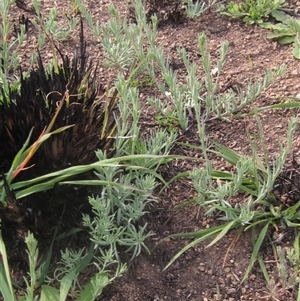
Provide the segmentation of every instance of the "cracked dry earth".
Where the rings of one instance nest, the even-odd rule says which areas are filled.
[[[105,289],[99,300],[110,301],[183,301],[188,300],[199,301],[222,300],[234,301],[243,300],[276,300],[271,298],[269,288],[258,265],[255,265],[248,279],[241,285],[241,280],[249,261],[253,247],[251,233],[243,233],[233,245],[236,233],[232,232],[219,243],[210,248],[206,248],[207,243],[197,245],[184,254],[167,270],[163,270],[169,261],[188,241],[183,239],[168,239],[153,249],[160,240],[173,233],[195,231],[216,225],[216,219],[205,216],[204,211],[197,206],[191,206],[181,210],[171,210],[177,205],[192,198],[195,194],[189,179],[181,179],[171,185],[158,197],[158,203],[149,208],[149,214],[144,217],[154,235],[146,242],[152,251],[151,255],[144,253],[130,264],[128,273]],[[164,49],[165,53],[175,64],[179,80],[185,78],[186,72],[176,52],[176,47],[185,47],[192,61],[199,65],[199,72],[201,76],[200,60],[197,44],[198,34],[204,32],[207,36],[213,66],[219,55],[220,44],[225,40],[229,42],[229,49],[225,66],[220,78],[220,91],[233,87],[246,87],[247,83],[262,77],[266,71],[285,64],[287,69],[284,75],[274,81],[251,106],[246,108],[245,112],[257,107],[288,101],[287,96],[295,96],[300,93],[300,62],[294,59],[291,46],[281,46],[275,42],[267,39],[267,30],[222,16],[213,7],[197,18],[189,19],[184,17],[170,18],[159,23],[158,34],[156,43]],[[217,141],[243,154],[250,154],[250,147],[246,132],[253,136],[258,133],[257,120],[252,116],[233,119],[229,122],[213,120],[207,122],[207,135]],[[265,110],[260,116],[263,127],[267,149],[271,158],[279,152],[278,142],[285,144],[288,119],[298,114],[298,110],[281,110]],[[276,269],[276,259],[269,244],[265,243],[262,248],[262,255],[275,287],[277,300],[296,300],[294,290],[283,290]],[[124,17],[129,14],[128,2],[124,0],[84,0],[95,21],[106,22],[109,17],[107,7],[112,1]],[[153,87],[140,87],[140,96],[143,113],[141,125],[146,132],[155,127],[153,114],[146,100],[157,93]],[[42,6],[42,12],[46,15],[51,7],[59,7],[59,16],[62,22],[73,6],[69,0],[45,0]],[[97,62],[102,61],[99,45],[85,23],[85,38],[87,42],[88,54]],[[170,179],[179,172],[192,169],[192,161],[175,162],[161,171],[166,179]],[[37,32],[32,28],[20,51],[22,62],[26,60],[37,44]],[[179,133],[178,142],[198,143],[196,124],[191,121],[191,126],[188,131]],[[78,43],[76,31],[67,41],[61,42],[60,48],[71,54]],[[201,153],[176,144],[172,153],[201,158]],[[13,5],[11,13],[12,23],[25,12]],[[99,79],[103,84],[107,83],[106,71],[100,66]],[[293,149],[296,155],[299,150],[298,129],[294,138]],[[225,170],[229,167],[223,161],[215,161],[214,166]],[[291,245],[291,236],[286,236],[281,243],[283,247]],[[45,60],[52,58],[46,46],[42,52]],[[288,1],[288,8],[296,8],[300,3],[295,1]]]

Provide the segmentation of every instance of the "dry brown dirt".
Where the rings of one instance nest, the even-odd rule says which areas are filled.
[[[148,223],[148,228],[155,234],[146,242],[152,251],[150,255],[144,253],[130,263],[128,273],[105,289],[99,300],[112,301],[160,301],[164,300],[173,301],[197,300],[201,301],[218,300],[271,300],[268,286],[258,266],[254,266],[249,278],[242,284],[240,283],[250,258],[253,247],[251,233],[243,233],[235,244],[231,244],[236,233],[232,232],[218,244],[206,249],[207,243],[200,244],[186,252],[168,270],[163,270],[169,261],[188,241],[184,239],[169,239],[156,246],[160,240],[171,234],[199,230],[216,225],[216,221],[204,216],[204,211],[195,205],[181,210],[173,210],[175,206],[192,198],[195,193],[189,179],[182,179],[170,185],[158,198],[158,203],[150,207],[145,219]],[[191,19],[182,17],[172,18],[159,24],[157,42],[164,50],[167,56],[176,62],[178,75],[183,77],[186,73],[176,53],[176,48],[182,46],[186,48],[191,60],[200,65],[199,53],[197,47],[198,34],[204,32],[207,36],[213,63],[218,59],[219,47],[223,41],[229,41],[229,49],[225,66],[220,79],[220,89],[237,86],[244,87],[246,83],[262,77],[267,69],[273,69],[282,64],[287,65],[287,70],[283,76],[273,82],[253,104],[252,108],[285,101],[284,96],[295,96],[300,93],[300,63],[292,56],[292,46],[281,46],[267,38],[267,30],[222,16],[213,7],[201,16]],[[249,153],[250,148],[246,130],[253,135],[258,131],[255,117],[249,116],[227,122],[216,120],[207,123],[207,136],[242,153]],[[278,152],[278,141],[284,144],[288,119],[298,114],[298,110],[267,110],[260,115],[263,126],[267,147],[271,158]],[[108,18],[107,7],[112,1],[123,16],[128,15],[128,4],[126,0],[84,0],[94,19],[104,23]],[[271,246],[266,243],[262,249],[262,254],[276,287],[278,300],[295,300],[294,291],[283,291],[275,268],[276,262]],[[153,125],[153,117],[145,100],[153,92],[150,87],[141,88],[141,100],[143,104],[143,122],[141,126],[147,130],[147,125]],[[70,11],[71,3],[67,0],[45,0],[41,8],[46,14],[51,7],[59,6],[60,19]],[[170,179],[179,172],[193,168],[192,162],[176,162],[161,171],[166,179]],[[87,27],[85,33],[89,55],[98,61],[99,45]],[[21,55],[24,62],[37,42],[34,29],[22,47]],[[180,132],[178,142],[198,143],[196,124],[186,132]],[[72,53],[79,40],[75,32],[71,38],[60,45],[68,53]],[[174,154],[198,156],[197,152],[183,147],[178,144],[172,149]],[[14,5],[11,14],[12,22],[25,12]],[[300,148],[297,130],[293,146],[295,153]],[[296,8],[300,4],[295,0],[289,0],[288,8]],[[99,81],[107,82],[105,72],[100,73]],[[46,59],[52,57],[45,47],[43,55]],[[292,242],[287,239],[282,242],[285,247]],[[215,162],[220,166],[225,163]]]

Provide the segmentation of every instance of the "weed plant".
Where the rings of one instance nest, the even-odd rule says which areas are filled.
[[[287,13],[289,9],[285,10],[286,0],[270,1],[269,0],[257,1],[247,0],[240,3],[230,2],[226,7],[220,8],[221,14],[234,18],[243,18],[243,21],[252,24],[256,24],[263,28],[271,30],[272,32],[268,34],[268,38],[278,41],[278,43],[284,45],[293,44],[293,55],[296,59],[300,59],[300,42],[299,40],[300,24],[299,20],[298,20]],[[268,21],[271,17],[277,22],[272,21]]]
[[[226,7],[226,11],[223,11],[222,14],[229,16],[233,18],[243,18],[243,21],[252,24],[254,23],[259,24],[263,23],[267,19],[269,18],[273,11],[277,10],[281,8],[285,5],[285,0],[274,0],[276,1],[268,0],[244,0],[239,3],[231,1]]]
[[[280,44],[284,45],[291,44],[293,45],[293,49],[292,53],[296,59],[300,59],[300,42],[299,38],[300,30],[300,21],[297,19],[292,17],[283,11],[279,10],[272,11],[272,17],[278,22],[274,24],[270,22],[264,22],[261,26],[268,29],[273,31],[266,37],[276,41]]]

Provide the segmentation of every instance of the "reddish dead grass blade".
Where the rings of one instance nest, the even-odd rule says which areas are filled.
[[[29,153],[28,154],[24,160],[13,173],[12,178],[13,179],[23,170],[27,169],[33,166],[33,165],[29,167],[25,168],[26,165],[32,157],[37,150],[41,142],[40,141],[43,136],[45,133],[46,129],[44,129],[36,141],[32,146]]]
[[[56,110],[55,114],[52,119],[48,126],[44,128],[42,132],[38,138],[34,143],[31,148],[30,151],[27,156],[24,160],[13,173],[12,178],[13,179],[23,170],[30,168],[35,165],[25,168],[26,165],[33,156],[38,149],[42,142],[40,142],[44,134],[48,134],[51,130],[62,107],[65,100],[68,104],[69,95],[69,91],[67,87],[68,85],[66,87],[66,91]]]

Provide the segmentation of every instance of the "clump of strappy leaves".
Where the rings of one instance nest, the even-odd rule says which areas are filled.
[[[234,18],[242,18],[245,23],[256,24],[264,28],[271,30],[272,32],[268,34],[268,38],[278,41],[280,45],[293,44],[293,54],[296,59],[300,59],[300,41],[299,37],[300,33],[300,21],[296,18],[292,16],[296,14],[294,9],[285,8],[286,4],[285,0],[280,0],[272,1],[266,0],[260,1],[247,0],[237,3],[232,1],[225,7],[220,8],[221,14]]]

